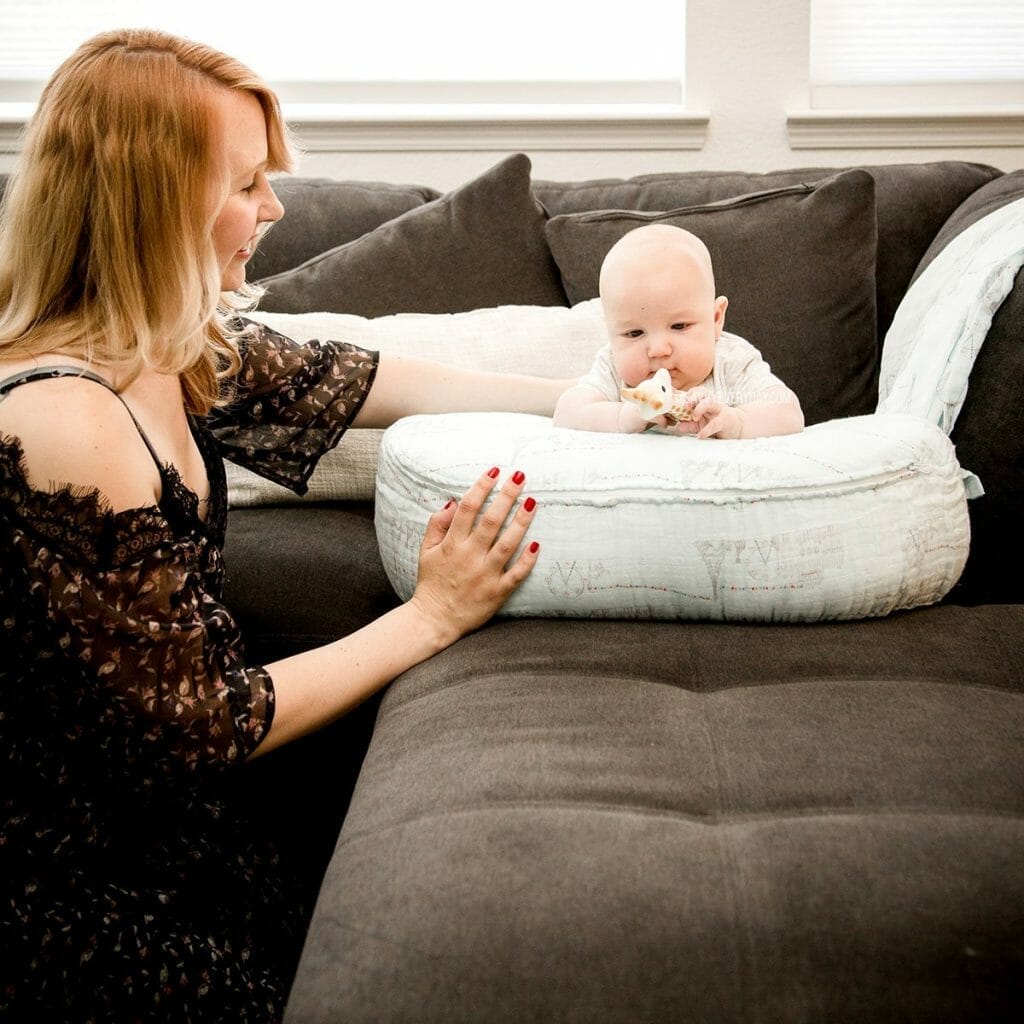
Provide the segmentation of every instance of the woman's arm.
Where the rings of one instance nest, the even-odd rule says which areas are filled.
[[[576,381],[515,374],[473,370],[432,361],[385,355],[381,353],[375,381],[353,422],[355,427],[384,428],[402,417],[415,414],[474,411],[504,411],[551,415],[560,394]]]
[[[515,557],[533,516],[533,502],[526,500],[513,510],[525,484],[520,473],[508,479],[481,516],[481,509],[497,483],[498,469],[482,475],[459,503],[451,503],[431,517],[421,548],[418,583],[411,599],[350,635],[332,643],[265,666],[274,681],[275,711],[269,732],[252,756],[257,756],[319,728],[345,714],[404,671],[435,654],[487,621],[526,577],[537,560],[538,544],[529,544]]]

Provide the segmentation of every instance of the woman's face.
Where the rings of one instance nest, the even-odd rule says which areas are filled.
[[[269,184],[266,174],[268,155],[265,117],[259,101],[249,93],[224,89],[217,92],[215,103],[220,115],[223,149],[227,166],[229,191],[213,225],[213,239],[220,269],[222,291],[236,291],[245,281],[246,264],[264,230],[283,215],[283,208]]]

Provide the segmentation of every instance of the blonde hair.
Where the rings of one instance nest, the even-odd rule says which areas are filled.
[[[47,84],[27,133],[20,168],[10,180],[0,222],[0,358],[56,351],[122,370],[129,381],[145,366],[181,375],[186,405],[191,412],[207,412],[219,398],[222,379],[238,370],[237,330],[231,316],[253,304],[260,292],[247,285],[232,295],[222,294],[211,228],[228,190],[212,104],[217,87],[248,92],[260,102],[267,123],[268,171],[291,170],[294,151],[274,92],[239,61],[203,45],[158,31],[129,29],[103,33],[86,42],[61,65]]]

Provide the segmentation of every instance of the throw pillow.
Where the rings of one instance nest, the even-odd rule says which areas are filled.
[[[869,413],[875,408],[877,355],[875,279],[876,225],[873,178],[863,170],[851,170],[815,183],[770,190],[708,204],[655,213],[610,211],[561,215],[550,218],[545,230],[569,299],[573,304],[597,295],[600,266],[610,246],[631,229],[648,223],[670,223],[689,229],[705,241],[713,259],[717,292],[730,298],[725,327],[758,346],[776,374],[799,395],[808,425],[830,419]]]
[[[565,305],[565,296],[544,237],[545,215],[530,188],[531,163],[527,156],[518,153],[503,160],[477,178],[442,197],[411,210],[351,242],[335,247],[291,270],[258,282],[267,290],[260,307],[269,311],[296,313],[322,311],[350,313],[370,317],[399,313],[453,313],[508,304]]]
[[[272,180],[271,184],[285,211],[284,215],[265,236],[247,266],[248,278],[253,281],[272,277],[292,269],[324,252],[359,238],[384,223],[440,197],[440,193],[427,186],[284,176]]]
[[[600,304],[596,299],[571,308],[560,306],[507,306],[453,314],[401,314],[372,319],[346,314],[290,314],[256,313],[250,316],[299,342],[328,338],[357,344],[386,354],[427,358],[475,369],[558,378],[578,377],[587,371],[606,338]],[[311,476],[307,493],[304,497],[230,462],[226,463],[230,506],[239,507],[305,502],[373,499],[381,430],[351,428],[336,448],[324,455]]]

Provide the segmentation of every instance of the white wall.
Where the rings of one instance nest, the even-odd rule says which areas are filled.
[[[305,154],[302,173],[429,184],[439,188],[452,188],[497,161],[504,154],[520,147],[531,155],[535,177],[562,180],[625,176],[670,170],[737,170],[762,171],[782,168],[959,159],[988,163],[1005,170],[1024,168],[1024,121],[1017,112],[1015,144],[977,144],[951,125],[947,140],[941,125],[937,130],[945,145],[930,144],[917,133],[855,148],[792,148],[786,115],[807,110],[809,0],[687,0],[687,109],[709,114],[705,144],[699,149],[532,149],[527,146],[465,151],[378,151]]]
[[[526,129],[521,137],[506,126],[489,137],[487,130],[468,133],[465,150],[451,149],[452,141],[397,125],[385,132],[349,136],[332,151],[312,149],[304,154],[298,173],[360,179],[418,183],[446,189],[468,180],[509,152],[524,150],[532,157],[534,177],[564,180],[623,176],[672,170],[768,170],[782,168],[959,159],[988,163],[1007,171],[1024,168],[1024,101],[1011,117],[997,120],[994,130],[973,131],[971,118],[927,124],[925,132],[899,123],[871,127],[853,142],[842,142],[842,127],[827,146],[793,148],[786,115],[808,112],[807,84],[809,0],[687,0],[686,110],[709,115],[701,148],[685,148],[693,142],[667,142],[664,131],[640,135],[639,144],[607,139],[559,148],[557,130],[542,137]],[[0,170],[10,170],[15,157],[1,155]],[[656,138],[647,149],[641,140]],[[313,146],[325,144],[309,136]]]

